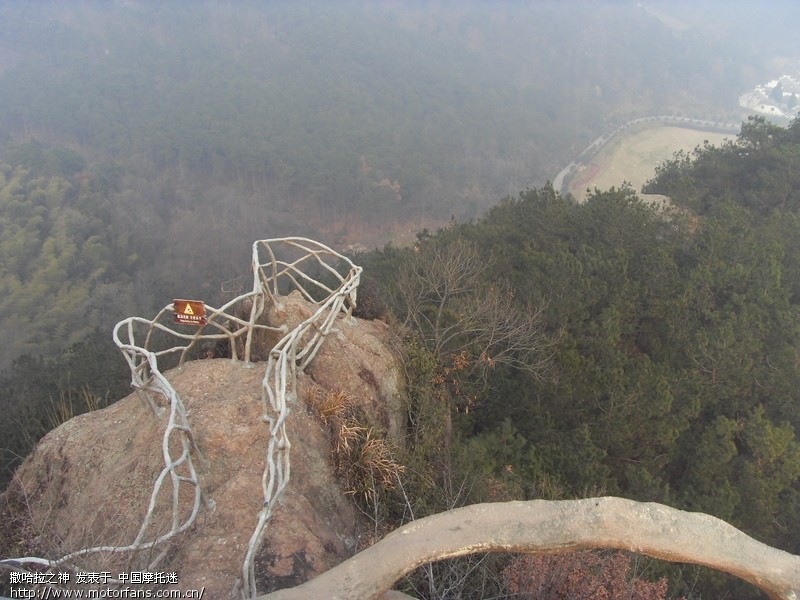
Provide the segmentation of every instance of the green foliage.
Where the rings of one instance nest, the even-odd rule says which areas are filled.
[[[24,355],[15,359],[11,367],[0,375],[0,410],[4,416],[0,423],[0,488],[4,488],[10,479],[13,471],[41,437],[65,420],[79,414],[103,407],[127,395],[130,389],[128,369],[118,350],[107,333],[96,329],[80,341],[68,347],[54,359]]]
[[[786,193],[779,183],[800,171],[800,155],[795,152],[798,122],[783,130],[756,119],[746,126],[737,143],[700,149],[691,157],[679,157],[659,173],[651,191],[671,194],[683,208],[664,212],[641,202],[629,188],[599,192],[580,205],[548,188],[529,190],[500,204],[475,224],[454,225],[431,236],[433,244],[464,240],[475,245],[512,284],[518,306],[545,303],[544,330],[561,333],[548,379],[528,380],[511,368],[493,371],[488,388],[469,405],[469,412],[453,412],[453,467],[472,476],[474,497],[493,498],[582,496],[599,490],[636,499],[658,501],[719,516],[769,544],[797,552],[796,532],[800,529],[800,447],[797,440],[800,283],[800,222],[794,188]],[[682,594],[719,597],[726,588],[743,598],[757,597],[753,591],[735,586],[723,578],[705,575],[697,586],[671,571],[671,587]],[[401,274],[409,256],[400,255],[384,272]]]
[[[408,398],[405,448],[400,460],[407,468],[403,483],[410,505],[397,507],[404,518],[417,518],[452,508],[449,504],[454,498],[443,497],[442,490],[447,490],[452,476],[450,452],[450,441],[452,437],[451,398],[441,376],[442,368],[437,358],[417,343],[410,342],[405,344],[405,367],[408,386]],[[406,504],[406,497],[401,501]]]
[[[712,213],[721,204],[728,201],[745,208],[757,217],[766,216],[777,209],[795,212],[800,208],[799,182],[796,166],[800,157],[800,120],[795,120],[786,128],[772,124],[761,117],[751,117],[743,126],[738,138],[718,148],[711,146],[699,148],[690,154],[680,154],[657,169],[656,178],[645,186],[645,192],[669,195],[678,206],[684,206],[701,215]]]
[[[109,198],[93,188],[91,179],[75,176],[68,180],[59,175],[48,175],[44,166],[38,175],[24,167],[0,163],[0,320],[0,367],[7,366],[13,357],[23,352],[40,352],[51,358],[62,349],[75,343],[97,327],[108,328],[131,308],[132,286],[130,271],[128,238],[120,229],[120,224],[111,222]],[[65,156],[57,149],[45,151],[40,147],[47,163],[51,156]]]
[[[90,409],[88,399],[115,399],[126,392],[124,366],[108,336],[113,323],[130,314],[151,314],[175,295],[215,300],[220,283],[246,273],[250,240],[320,228],[343,236],[390,220],[425,223],[452,215],[473,219],[489,201],[548,177],[605,127],[639,113],[709,110],[743,87],[752,66],[733,53],[707,50],[709,42],[689,29],[678,37],[646,12],[611,3],[584,12],[552,2],[494,9],[489,20],[477,5],[430,7],[353,3],[322,6],[203,3],[190,12],[172,4],[0,4],[0,322],[2,478],[49,428],[53,408],[64,398],[64,414]],[[783,129],[753,118],[734,142],[679,155],[661,167],[646,191],[668,195],[679,209],[667,215],[645,204],[627,187],[597,193],[581,206],[547,186],[508,198],[479,221],[420,236],[420,247],[464,242],[491,261],[490,286],[507,291],[517,315],[542,306],[542,331],[557,342],[549,375],[535,380],[507,363],[482,369],[480,383],[451,356],[411,344],[406,355],[410,394],[404,487],[389,511],[397,520],[483,499],[575,496],[598,490],[704,510],[728,519],[761,539],[797,551],[800,505],[797,443],[800,324],[800,120]],[[396,275],[413,262],[413,251],[389,247],[363,257],[372,289],[396,311],[401,305]],[[375,301],[368,314],[382,316],[386,309]],[[640,42],[653,53],[630,52]]]

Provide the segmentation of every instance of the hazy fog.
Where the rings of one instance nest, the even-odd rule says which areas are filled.
[[[43,337],[34,332],[59,327],[67,344],[94,327],[107,327],[123,314],[154,310],[174,293],[214,297],[223,281],[247,271],[249,245],[253,239],[282,235],[309,235],[338,246],[409,242],[420,229],[477,217],[505,196],[549,181],[594,139],[635,118],[661,114],[740,122],[749,115],[736,102],[742,93],[785,72],[797,72],[799,52],[794,31],[800,9],[792,2],[335,2],[35,2],[0,2],[0,164],[4,164],[4,199],[0,206],[0,261],[5,265],[0,316],[22,325],[3,334],[4,364],[18,352],[41,349]],[[18,204],[19,189],[44,200]]]

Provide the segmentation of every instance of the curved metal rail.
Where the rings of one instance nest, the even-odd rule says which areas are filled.
[[[30,557],[0,561],[0,565],[20,572],[28,565],[50,568],[63,567],[75,568],[74,560],[98,552],[115,553],[157,549],[193,525],[203,505],[210,510],[214,506],[203,494],[195,460],[204,461],[194,438],[183,401],[161,371],[170,366],[180,366],[198,352],[202,343],[227,341],[234,361],[242,360],[250,365],[255,336],[258,332],[284,335],[270,351],[262,386],[262,399],[270,434],[262,480],[263,504],[243,562],[241,593],[244,598],[256,596],[254,559],[278,501],[290,478],[290,444],[285,427],[291,404],[296,400],[296,373],[310,364],[340,313],[349,316],[355,306],[361,268],[347,258],[321,243],[306,238],[288,237],[256,241],[252,247],[253,289],[218,308],[208,307],[207,324],[191,333],[167,320],[173,315],[173,304],[166,305],[153,320],[133,316],[118,323],[113,330],[113,339],[122,352],[131,370],[133,387],[158,421],[166,420],[161,446],[164,466],[155,482],[141,527],[134,541],[126,546],[99,546],[81,549],[54,560]],[[316,307],[314,314],[289,331],[286,325],[275,327],[258,322],[268,306],[281,306],[281,297],[295,290]],[[154,516],[161,497],[170,494],[171,519],[168,531],[160,534]],[[189,507],[181,502],[181,483],[190,487],[193,496]],[[149,571],[155,568],[168,551],[164,548],[148,564]]]

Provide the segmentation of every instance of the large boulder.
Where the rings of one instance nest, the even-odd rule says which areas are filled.
[[[398,340],[390,332],[387,324],[379,320],[363,320],[356,318],[339,319],[307,370],[315,382],[327,389],[341,391],[347,394],[357,409],[368,419],[368,424],[382,431],[393,444],[402,445],[405,425],[404,379]],[[315,307],[304,301],[299,292],[293,292],[268,309],[267,320],[270,324],[286,323],[290,330],[312,316]]]
[[[259,591],[265,592],[299,584],[352,556],[358,548],[363,527],[359,514],[332,469],[330,431],[314,412],[313,398],[329,392],[348,394],[379,428],[399,441],[402,435],[403,405],[402,370],[387,325],[340,316],[311,366],[297,377],[298,400],[287,421],[291,449],[291,479],[255,559]],[[71,419],[44,437],[20,468],[0,504],[12,508],[17,529],[25,534],[30,551],[52,559],[87,546],[130,544],[136,537],[146,511],[155,479],[163,468],[162,445],[164,418],[157,418],[134,393],[107,408]],[[205,588],[208,598],[233,598],[243,560],[263,500],[261,483],[269,432],[263,418],[262,381],[266,363],[247,365],[224,359],[192,361],[165,374],[185,405],[202,460],[195,460],[206,500],[195,525],[169,542],[157,571],[177,572],[181,589]],[[159,551],[133,553],[98,552],[75,560],[84,569],[98,572],[143,569]],[[270,321],[285,319],[291,328],[302,315],[310,315],[314,308],[295,295],[271,310]],[[191,503],[191,486],[183,484],[180,501],[184,505]],[[156,511],[156,520],[169,520],[168,508]],[[169,494],[161,494],[157,502],[169,505]]]

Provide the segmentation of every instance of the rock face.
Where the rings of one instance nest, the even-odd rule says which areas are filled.
[[[340,317],[306,374],[298,375],[298,401],[287,421],[291,449],[291,479],[257,556],[256,569],[260,593],[294,586],[334,566],[355,553],[363,527],[358,512],[334,475],[330,461],[331,442],[328,432],[310,407],[309,396],[329,391],[344,392],[353,398],[378,428],[399,441],[402,433],[403,397],[402,372],[387,325],[378,321],[365,321]],[[163,467],[161,443],[164,425],[135,394],[105,409],[76,417],[45,436],[20,468],[4,499],[21,513],[15,516],[38,555],[53,559],[84,547],[129,545],[138,533],[155,480]],[[188,409],[195,440],[205,460],[197,461],[202,489],[214,507],[202,509],[195,525],[167,544],[167,554],[156,570],[178,573],[180,589],[205,588],[207,598],[234,598],[242,563],[263,500],[261,483],[269,432],[262,418],[261,384],[266,363],[249,366],[222,358],[191,362],[165,374]],[[99,552],[74,561],[89,571],[144,570],[157,551],[148,556]],[[290,322],[311,313],[312,307],[293,295],[273,310],[269,320],[283,319]],[[168,505],[169,496],[157,500]]]
[[[314,360],[307,369],[313,380],[326,389],[345,392],[369,420],[368,424],[382,430],[389,440],[401,446],[405,424],[403,378],[397,340],[389,334],[387,325],[381,321],[366,321],[354,318],[340,320],[335,329],[331,331]],[[312,315],[312,307],[301,299],[298,293],[293,293],[271,308],[267,317],[269,324],[286,323],[290,329]]]

